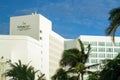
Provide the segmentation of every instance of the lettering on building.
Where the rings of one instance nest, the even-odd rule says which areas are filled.
[[[25,22],[24,23],[23,21],[22,25],[17,26],[17,28],[19,31],[23,31],[30,30],[31,29],[29,24],[28,26]]]

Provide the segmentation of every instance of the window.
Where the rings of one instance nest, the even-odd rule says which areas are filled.
[[[107,58],[113,58],[113,54],[107,54]]]
[[[97,63],[97,59],[91,59],[91,63]]]
[[[101,53],[99,54],[99,58],[105,58],[105,54]]]
[[[101,46],[105,46],[105,42],[99,42],[98,45]]]
[[[97,42],[90,42],[91,46],[97,46]]]
[[[112,42],[106,42],[106,46],[112,46],[113,45]]]
[[[85,45],[89,45],[89,42],[85,41],[83,41],[84,46]]]
[[[91,49],[92,52],[97,52],[97,48],[93,47]]]
[[[116,48],[115,47],[114,52],[120,52],[120,48]]]
[[[114,54],[114,58],[115,57],[119,54]]]
[[[85,51],[88,51],[88,48],[84,48]]]
[[[40,37],[40,40],[42,40],[42,37]]]
[[[98,48],[98,51],[101,52],[105,52],[105,48]]]
[[[117,43],[116,41],[115,46],[120,46],[120,43],[118,41]]]
[[[107,47],[106,52],[113,52],[113,49],[112,48],[108,48]]]
[[[42,30],[40,30],[40,33],[42,33]]]
[[[99,62],[99,63],[103,63],[104,61],[104,59],[100,59]]]
[[[96,53],[92,53],[91,52],[90,57],[95,58],[97,58],[97,54]]]

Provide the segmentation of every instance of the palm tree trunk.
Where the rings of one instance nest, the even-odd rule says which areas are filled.
[[[83,80],[83,73],[81,73],[81,80]]]
[[[78,79],[76,80],[80,80],[80,73],[78,73]]]
[[[83,73],[78,73],[78,79],[76,80],[83,80]]]

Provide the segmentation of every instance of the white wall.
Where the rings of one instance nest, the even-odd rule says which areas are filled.
[[[49,57],[49,53],[50,55],[49,50],[49,36],[50,32],[52,29],[52,22],[43,16],[41,14],[39,17],[39,22],[40,30],[42,31],[39,36],[39,37],[43,38],[39,40],[40,44],[42,47],[41,51],[42,55],[42,59],[41,57],[43,63],[45,63],[41,66],[44,68],[45,68],[44,74],[45,73],[49,73],[47,74],[46,75],[46,79],[49,80],[49,76],[51,73],[49,71],[49,59],[50,61]]]
[[[49,45],[49,66],[50,76],[50,80],[51,80],[51,77],[55,74],[57,69],[60,67],[59,64],[59,63],[61,59],[62,53],[63,55],[64,47],[64,38],[62,37],[56,33],[52,31],[50,34],[49,39],[50,40]]]
[[[38,40],[39,38],[39,15],[35,14],[36,15],[29,15],[21,16],[11,17],[10,20],[10,35],[25,35],[30,36]],[[28,28],[30,29],[25,29]]]
[[[27,53],[26,55],[27,51],[27,45],[26,47],[27,42],[23,39],[26,39],[26,37],[21,37],[23,38],[11,36],[0,36],[0,54],[1,52],[0,56],[4,56],[6,58],[14,60],[13,61],[17,59],[21,59],[22,57],[22,60],[26,59]],[[24,56],[20,56],[23,55],[24,54]]]
[[[101,41],[106,42],[112,42],[112,38],[109,36],[97,36],[85,35],[80,35],[78,38],[84,41],[92,41],[103,42]],[[119,42],[120,41],[120,37],[115,37],[115,42]]]
[[[45,30],[42,32],[46,32],[51,30],[52,26],[51,27],[52,23],[52,22],[43,16],[39,14],[34,14],[30,15],[18,16],[11,17],[10,20],[10,35],[25,35],[30,36],[38,40],[41,40],[39,39],[40,37],[40,30]]]
[[[49,80],[49,34],[52,29],[52,22],[43,16],[39,14],[34,14],[30,15],[21,16],[11,17],[10,20],[10,34],[13,35],[24,35],[29,36],[37,40],[38,40],[38,41],[40,45],[38,45],[42,48],[40,50],[36,50],[40,52],[41,57],[39,57],[40,56],[36,53],[35,49],[34,51],[31,50],[36,48],[37,47],[33,47],[29,46],[27,47],[28,49],[28,57],[30,56],[34,56],[32,57],[28,59],[32,60],[30,59],[33,58],[32,59],[34,63],[32,64],[36,64],[36,62],[39,62],[39,60],[42,62],[38,63],[43,65],[39,66],[42,68],[44,73],[46,73],[46,76],[47,80]],[[34,58],[39,56],[38,61]],[[28,44],[27,42],[27,45],[34,45],[30,43]],[[30,28],[26,30],[26,27],[28,27]],[[18,55],[13,55],[16,56]],[[37,55],[35,56],[33,55]],[[36,67],[37,69],[37,66]]]
[[[44,65],[47,64],[41,61],[43,60],[40,60],[44,57],[41,55],[41,47],[38,41],[30,37],[24,36],[7,36],[3,35],[5,36],[0,36],[0,57],[4,56],[5,59],[11,59],[13,63],[14,62],[17,62],[19,60],[23,61],[21,62],[26,64],[29,63],[31,60],[30,66],[31,64],[34,68],[35,67],[36,70],[40,70],[44,73],[46,71],[46,68],[47,66],[42,67],[44,63]],[[47,75],[50,73],[45,73]],[[44,60],[46,59],[45,57]]]
[[[74,48],[78,48],[77,45],[77,40],[75,39],[65,39],[64,48],[65,50]]]

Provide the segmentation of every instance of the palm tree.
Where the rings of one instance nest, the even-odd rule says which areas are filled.
[[[79,80],[81,77],[81,80],[83,80],[83,75],[87,72],[91,72],[86,70],[89,68],[97,65],[98,65],[98,64],[87,66],[85,66],[86,63],[89,57],[90,51],[91,50],[90,43],[87,48],[87,53],[85,53],[84,46],[80,39],[78,40],[80,45],[80,49],[69,49],[64,51],[62,57],[61,62],[60,60],[60,65],[63,67],[67,67],[69,72],[74,73],[76,73],[78,75],[78,79],[76,80]]]
[[[107,60],[105,65],[103,69],[100,73],[100,80],[107,80],[105,79],[112,80],[120,80],[120,54],[117,54],[119,55],[112,60]]]
[[[45,74],[41,73],[39,74],[41,75],[37,75],[38,79],[36,80],[47,80],[44,78]]]
[[[55,76],[54,74],[51,79],[54,80],[77,80],[77,76],[72,76],[74,75],[70,76],[69,73],[72,71],[66,71],[65,69],[61,68],[59,68],[56,72]]]
[[[77,80],[78,79],[77,76],[71,76],[73,77],[69,77],[68,80]]]
[[[16,62],[15,64],[10,63],[11,69],[6,72],[6,76],[12,77],[14,80],[35,80],[35,75],[38,71],[37,69],[35,72],[34,67],[30,66],[29,65],[29,64],[26,65],[21,63],[20,59],[17,64]],[[39,78],[38,80],[40,80]],[[41,80],[42,80],[42,79],[41,78]]]
[[[95,71],[97,72],[94,72],[88,76],[88,80],[99,80],[99,77],[100,71]]]
[[[68,76],[66,71],[62,68],[59,68],[56,72],[56,74],[52,76],[51,80],[52,79],[53,80],[68,80]]]
[[[110,25],[109,26],[106,30],[106,34],[109,35],[111,35],[114,42],[114,39],[115,33],[117,29],[120,25],[120,7],[117,8],[115,8],[111,10],[109,14],[110,14],[108,21],[109,20],[110,21]]]

